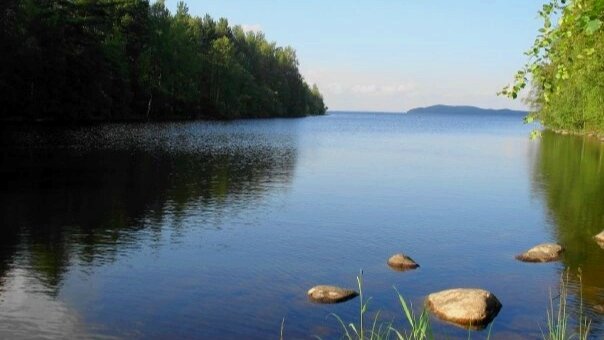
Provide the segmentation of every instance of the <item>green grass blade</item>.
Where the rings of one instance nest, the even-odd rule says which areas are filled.
[[[338,315],[334,313],[330,313],[329,316],[336,318],[336,319],[340,324],[345,333],[344,335],[347,339],[351,340],[353,339],[348,330],[344,322]]]

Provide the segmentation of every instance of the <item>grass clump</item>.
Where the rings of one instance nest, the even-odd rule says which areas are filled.
[[[431,328],[430,317],[425,307],[419,315],[414,312],[412,304],[407,302],[401,294],[395,289],[399,302],[408,325],[408,329],[398,329],[394,327],[392,322],[383,322],[379,320],[380,312],[377,312],[371,323],[371,328],[366,329],[366,316],[371,298],[365,299],[363,292],[363,274],[362,271],[357,277],[360,304],[359,313],[359,320],[358,325],[352,322],[347,325],[336,313],[329,314],[337,319],[342,328],[343,332],[342,338],[350,340],[378,340],[387,339],[410,340],[421,340],[434,339]]]
[[[547,333],[542,332],[543,340],[568,340],[572,339],[587,340],[589,336],[591,322],[585,316],[583,308],[582,286],[581,271],[578,274],[580,290],[580,304],[578,314],[578,329],[572,331],[569,327],[569,322],[571,314],[568,308],[569,270],[562,274],[561,273],[559,295],[555,298],[550,291],[550,305],[547,311]]]

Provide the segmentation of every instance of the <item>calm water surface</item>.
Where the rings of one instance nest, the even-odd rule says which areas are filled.
[[[6,128],[2,129],[0,203],[0,338],[60,337],[103,338],[278,338],[283,317],[286,338],[337,338],[341,332],[337,320],[326,316],[333,311],[349,322],[357,319],[358,299],[340,305],[318,305],[307,302],[306,291],[316,283],[356,287],[356,274],[363,268],[366,295],[373,297],[369,308],[382,311],[383,319],[403,322],[393,286],[418,307],[428,293],[452,287],[480,287],[493,291],[504,304],[491,332],[495,339],[538,338],[545,327],[550,288],[556,293],[561,272],[571,266],[571,308],[579,308],[577,268],[581,267],[586,313],[592,318],[593,338],[604,338],[604,317],[593,306],[604,303],[604,251],[590,238],[604,228],[604,144],[577,137],[545,134],[539,142],[528,141],[529,126],[523,126],[519,116],[405,115],[370,113],[333,113],[327,116],[300,119],[117,125],[71,128]],[[515,254],[544,241],[561,242],[568,250],[561,263],[526,264],[515,261]],[[385,263],[390,254],[403,251],[421,263],[420,270],[402,273],[391,271]],[[467,331],[435,321],[437,335],[450,338],[467,338]],[[484,338],[487,332],[477,332],[473,338]]]

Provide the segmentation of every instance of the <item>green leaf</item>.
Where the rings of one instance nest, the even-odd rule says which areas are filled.
[[[540,137],[541,137],[541,131],[537,130],[533,130],[532,132],[531,130],[530,136],[530,140],[534,140]]]
[[[591,35],[595,33],[602,25],[602,21],[598,19],[594,19],[589,21],[588,21],[586,25],[585,26],[585,30],[586,34]]]

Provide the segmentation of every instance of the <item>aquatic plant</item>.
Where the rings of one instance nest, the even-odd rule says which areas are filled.
[[[547,311],[547,333],[542,332],[543,340],[564,340],[577,339],[584,340],[588,339],[591,321],[585,317],[583,306],[582,286],[581,271],[579,270],[578,278],[579,278],[580,305],[578,315],[578,330],[572,332],[569,328],[569,321],[571,317],[571,312],[567,309],[569,280],[570,270],[566,270],[565,273],[561,274],[560,281],[559,295],[553,297],[550,289],[550,305]]]
[[[412,304],[407,302],[395,287],[396,294],[406,320],[409,327],[397,329],[394,325],[392,321],[384,322],[379,320],[380,312],[376,312],[372,322],[371,329],[365,329],[365,320],[371,298],[365,300],[363,292],[363,271],[357,277],[357,281],[359,292],[359,321],[358,325],[351,322],[347,324],[335,313],[329,314],[338,321],[342,329],[343,333],[342,337],[349,340],[380,340],[385,339],[412,340],[419,340],[434,339],[431,328],[430,317],[428,311],[424,308],[419,315],[415,313]]]
[[[399,339],[421,340],[426,339],[431,339],[433,338],[430,321],[430,317],[427,309],[423,308],[419,316],[415,314],[411,303],[408,304],[395,287],[400,304],[403,309],[405,317],[410,327],[409,330],[402,333],[398,330],[392,329]]]

